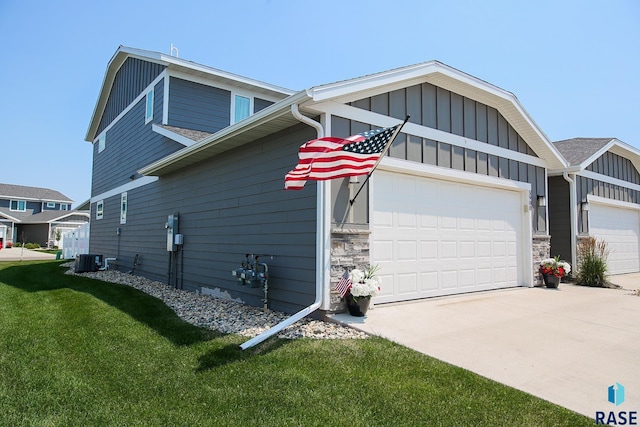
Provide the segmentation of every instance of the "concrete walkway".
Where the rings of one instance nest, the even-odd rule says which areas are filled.
[[[550,401],[593,418],[597,411],[640,411],[640,297],[627,290],[592,288],[563,284],[557,289],[535,288],[519,288],[430,299],[413,302],[375,306],[363,319],[344,314],[334,315],[334,319],[371,334],[381,336],[426,354]],[[620,407],[608,402],[608,387],[618,382],[626,388],[626,400]],[[624,278],[628,288],[640,289],[640,274]]]
[[[6,248],[0,249],[0,261],[6,261],[33,260],[55,260],[56,256],[55,254],[49,254],[33,250],[18,248],[15,247],[10,249]]]

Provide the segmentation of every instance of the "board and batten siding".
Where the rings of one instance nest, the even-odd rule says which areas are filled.
[[[592,195],[619,201],[634,203],[640,203],[640,192],[629,188],[581,176],[577,176],[576,182],[577,204],[576,208],[578,213],[578,232],[582,234],[589,234],[588,217],[588,212],[584,212],[580,210],[580,203],[587,201],[587,196]],[[586,170],[608,176],[634,184],[640,184],[640,175],[630,160],[616,154],[610,152],[606,152],[587,167]]]
[[[151,123],[145,124],[145,98],[143,97],[106,132],[105,148],[102,152],[98,152],[98,142],[93,145],[92,197],[107,191],[131,181],[131,176],[137,175],[137,170],[182,148],[181,144],[164,137],[153,131]],[[154,122],[159,123],[162,117],[161,104],[154,103]],[[158,86],[163,87],[161,82],[156,87],[156,93],[160,92],[158,98],[162,98],[161,91]]]
[[[184,246],[177,259],[178,277],[182,277],[184,289],[195,291],[204,287],[255,306],[262,306],[263,289],[240,286],[231,274],[244,260],[247,253],[259,254],[269,267],[269,308],[289,312],[294,312],[311,304],[315,297],[316,255],[316,183],[310,181],[302,191],[284,191],[284,175],[297,164],[297,149],[304,142],[316,136],[314,130],[304,124],[293,127],[229,151],[185,169],[166,176],[151,184],[128,191],[127,224],[119,224],[119,195],[104,201],[104,219],[92,221],[91,252],[118,258],[117,269],[129,272],[135,255],[139,254],[140,265],[135,269],[137,274],[166,283],[169,259],[166,249],[166,231],[164,226],[170,214],[179,213],[179,232],[184,235]],[[95,202],[92,206],[92,220],[95,215]],[[116,235],[119,226],[122,234]]]
[[[143,92],[154,79],[164,71],[166,66],[134,58],[127,58],[116,74],[100,123],[97,130],[96,135],[100,134],[117,116],[129,106],[133,100]]]
[[[226,90],[170,76],[168,125],[212,133],[216,132],[230,125],[231,92]]]
[[[391,157],[479,174],[504,178],[531,184],[531,206],[534,211],[532,218],[533,232],[546,234],[546,210],[537,206],[537,197],[545,195],[545,170],[541,167],[437,141],[411,135],[400,133],[392,145],[388,153]],[[350,218],[347,214],[350,195],[355,194],[366,178],[361,176],[360,183],[349,188],[349,178],[332,181],[332,222],[339,224],[346,223],[368,224],[368,188],[363,189],[353,205]],[[372,129],[371,125],[332,115],[332,136],[344,137]],[[498,132],[500,128],[496,120],[496,144],[503,140],[506,148],[510,147],[519,152],[530,154],[530,150],[518,135],[513,136],[510,127],[505,127],[505,132]],[[397,99],[390,95],[389,97],[378,96],[376,103],[371,99],[371,106],[376,106],[379,113],[389,112],[404,118],[401,107],[390,107],[389,103],[380,99],[392,100],[399,105],[404,101],[408,105],[414,101],[397,96]],[[509,141],[513,142],[510,146]]]

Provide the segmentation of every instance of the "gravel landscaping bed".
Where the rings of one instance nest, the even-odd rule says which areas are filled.
[[[223,333],[238,334],[249,337],[254,337],[274,326],[290,316],[287,314],[270,310],[267,314],[258,308],[229,300],[172,288],[163,283],[113,270],[80,273],[76,275],[97,279],[102,281],[130,286],[159,299],[172,309],[180,318],[194,325],[219,331]],[[301,337],[323,339],[336,339],[367,338],[366,334],[360,331],[332,323],[304,318],[277,334],[278,338],[293,339]],[[60,265],[68,268],[66,274],[76,274],[73,268],[75,263],[71,262]]]

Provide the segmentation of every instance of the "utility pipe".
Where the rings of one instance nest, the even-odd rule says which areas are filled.
[[[575,180],[570,177],[566,170],[563,174],[563,178],[569,183],[570,187],[570,207],[571,233],[571,255],[572,269],[574,272],[577,268],[577,218],[576,211],[577,207],[576,196]]]
[[[316,281],[315,300],[312,304],[264,332],[240,345],[241,350],[245,350],[258,344],[308,315],[319,308],[322,304],[323,286],[325,278],[325,274],[324,261],[325,261],[324,250],[325,221],[318,220],[316,232]],[[297,104],[292,104],[291,109],[292,115],[300,121],[316,129],[318,138],[324,137],[324,129],[321,123],[315,121],[305,116],[300,113]],[[323,213],[326,208],[325,204],[326,182],[320,180],[317,184],[318,191],[317,194],[317,205],[319,213]]]

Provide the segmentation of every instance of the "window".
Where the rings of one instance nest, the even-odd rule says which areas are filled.
[[[96,220],[103,219],[103,212],[104,204],[102,200],[96,203]]]
[[[46,207],[49,208],[54,208],[56,207],[56,203],[54,202],[47,202]]]
[[[120,224],[126,224],[127,208],[127,192],[125,192],[121,194],[121,207]]]
[[[98,145],[98,152],[102,152],[105,148],[106,142],[106,133],[104,133],[99,136]]]
[[[68,210],[69,210],[69,204],[61,204],[60,206],[61,210],[65,211]]]
[[[22,212],[26,211],[26,201],[22,200],[11,200],[10,203],[10,210],[13,211],[18,211]]]
[[[242,120],[246,118],[250,115],[250,105],[251,103],[250,98],[238,95],[235,95],[234,100],[234,123]]]
[[[152,89],[147,93],[146,98],[145,122],[145,124],[146,124],[153,120],[153,114],[154,114],[153,110],[154,104],[153,106],[154,98],[154,90]]]

